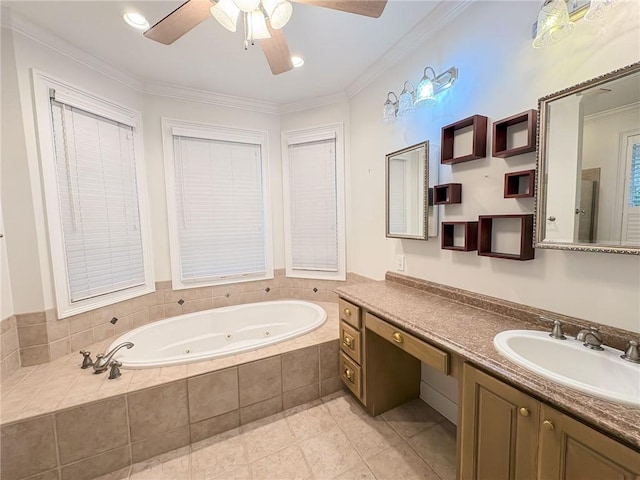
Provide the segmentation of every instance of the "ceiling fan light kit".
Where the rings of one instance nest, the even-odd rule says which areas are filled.
[[[424,70],[423,76],[415,89],[410,81],[404,81],[403,90],[399,96],[392,92],[388,92],[386,100],[383,106],[383,122],[389,124],[394,123],[399,116],[408,116],[414,113],[418,107],[425,107],[434,104],[437,100],[437,95],[448,89],[454,84],[458,77],[458,68],[452,67],[438,75],[432,67],[427,66]],[[392,100],[391,96],[396,99]]]
[[[236,32],[239,13],[243,11],[244,35],[244,45],[246,50],[249,44],[253,45],[255,40],[259,41],[272,73],[276,75],[294,69],[294,64],[282,29],[292,16],[292,4],[287,0],[188,0],[172,12],[144,32],[145,37],[168,46],[212,15],[223,27],[232,32]],[[376,18],[381,15],[388,0],[291,0],[295,2]]]

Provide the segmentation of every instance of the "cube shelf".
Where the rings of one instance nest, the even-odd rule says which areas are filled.
[[[478,255],[492,257],[522,261],[534,259],[533,236],[533,214],[509,214],[507,215],[489,215],[479,216],[478,223]],[[492,232],[494,219],[514,219],[520,221],[520,245],[518,254],[508,253],[495,251],[492,247]]]
[[[504,198],[519,198],[532,197],[534,196],[535,182],[535,170],[524,170],[526,171],[510,172],[505,174],[504,183]]]
[[[433,204],[438,205],[457,204],[461,203],[461,196],[462,184],[458,183],[451,183],[445,184],[437,185],[433,187]]]
[[[442,230],[441,249],[460,251],[472,251],[477,250],[478,228],[478,221],[455,221],[453,222],[442,222]],[[456,226],[461,226],[464,230],[464,241],[462,246],[455,246],[454,243],[455,230]]]
[[[536,151],[536,145],[537,111],[532,109],[510,117],[497,121],[493,123],[493,141],[492,154],[494,157],[505,158],[526,153]],[[520,124],[526,125],[527,131],[527,141],[525,145],[508,148],[508,138],[509,128]]]
[[[486,157],[487,123],[487,116],[475,115],[446,126],[442,128],[441,164],[454,164],[482,158]],[[455,131],[471,126],[473,138],[472,143],[472,153],[454,158]]]

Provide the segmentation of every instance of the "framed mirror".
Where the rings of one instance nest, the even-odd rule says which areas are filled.
[[[428,240],[429,232],[428,220],[429,200],[429,141],[420,143],[386,155],[385,167],[386,175],[386,236],[390,238],[400,238],[424,240]]]
[[[539,99],[539,135],[536,219],[536,247],[583,251],[631,254],[640,255],[640,62]]]

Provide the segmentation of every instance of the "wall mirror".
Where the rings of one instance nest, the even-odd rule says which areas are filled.
[[[428,240],[429,232],[429,142],[426,141],[386,155],[386,236],[390,238],[400,238]]]
[[[640,62],[539,99],[539,135],[536,228],[536,247],[613,253],[640,254]]]

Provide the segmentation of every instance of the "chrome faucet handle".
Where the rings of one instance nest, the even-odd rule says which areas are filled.
[[[122,365],[122,363],[118,361],[115,360],[110,363],[110,368],[109,379],[115,379],[121,376],[120,368]]]
[[[601,351],[605,349],[600,346],[604,343],[599,330],[595,327],[591,327],[587,330],[582,330],[576,338],[584,342],[583,345],[588,348]],[[584,334],[581,339],[580,336],[584,331]]]
[[[633,340],[629,340],[627,348],[624,354],[619,356],[624,360],[634,363],[640,364],[640,352],[639,343]]]
[[[81,367],[82,369],[86,369],[92,366],[93,366],[93,362],[90,356],[90,352],[88,351],[81,350],[79,353],[83,355],[83,359]]]
[[[555,339],[564,340],[567,338],[564,334],[561,321],[556,320],[552,323],[554,323],[553,329],[551,333],[549,333],[549,336]]]

